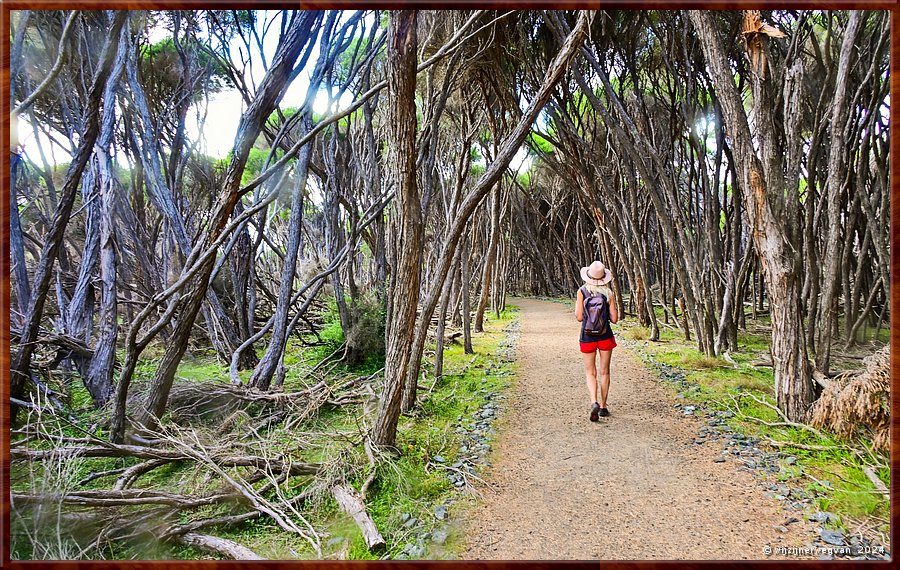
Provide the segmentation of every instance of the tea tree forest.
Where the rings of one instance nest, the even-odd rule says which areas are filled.
[[[459,448],[452,427],[495,389],[514,399],[516,297],[574,300],[581,268],[600,258],[616,275],[611,287],[625,328],[651,348],[676,340],[725,371],[756,363],[768,425],[824,434],[884,478],[889,424],[889,93],[890,13],[881,11],[493,11],[17,10],[10,13],[9,275],[12,546],[13,558],[258,557],[248,537],[265,535],[281,545],[266,557],[422,557],[404,547],[403,508],[453,490],[445,477],[455,469],[468,490],[477,473],[434,459]],[[328,540],[340,519],[355,537],[341,553]]]

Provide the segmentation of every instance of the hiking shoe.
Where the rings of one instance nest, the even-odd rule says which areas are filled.
[[[590,421],[594,422],[598,422],[598,416],[602,414],[602,410],[597,402],[592,404],[590,415]]]
[[[608,409],[606,408],[599,408],[598,416],[606,417],[610,415]]]

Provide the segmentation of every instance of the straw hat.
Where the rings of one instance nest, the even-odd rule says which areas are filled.
[[[580,274],[585,283],[598,286],[604,285],[608,283],[612,280],[613,276],[609,270],[601,261],[594,261],[589,266],[581,268]]]

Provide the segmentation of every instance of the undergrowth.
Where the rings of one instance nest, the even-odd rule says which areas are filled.
[[[514,361],[499,350],[509,334],[504,329],[516,319],[516,308],[510,307],[497,319],[492,312],[485,315],[485,333],[472,333],[474,354],[465,354],[460,343],[453,342],[445,349],[444,376],[434,381],[433,345],[426,350],[419,393],[420,406],[398,420],[397,454],[379,453],[375,476],[366,493],[365,506],[387,543],[387,549],[370,553],[355,522],[340,510],[325,485],[301,506],[302,514],[319,533],[323,559],[371,559],[400,557],[407,545],[440,529],[448,538],[438,543],[426,540],[427,549],[414,558],[457,558],[459,549],[459,531],[449,522],[464,495],[447,479],[447,467],[456,462],[463,436],[455,430],[487,402],[486,393],[507,390],[514,377]],[[238,419],[230,431],[216,435],[217,424],[191,426],[205,437],[244,439],[250,447],[288,454],[296,461],[323,464],[326,478],[343,479],[358,491],[372,473],[360,434],[372,428],[378,402],[371,398],[334,406],[326,405],[301,423],[274,426],[253,436],[245,430],[250,422]],[[44,519],[18,520],[13,516],[13,559],[212,559],[208,553],[190,547],[156,543],[145,536],[132,541],[108,541],[82,551],[89,537],[68,536],[69,543],[34,534]],[[333,305],[318,339],[291,337],[285,356],[284,391],[301,390],[314,382],[322,372],[335,379],[372,375],[370,395],[380,395],[383,349],[349,364],[341,362],[321,367],[313,379],[309,371],[341,347],[344,341]],[[131,467],[141,461],[134,458],[79,458],[26,472],[13,470],[12,489],[25,493],[61,489],[108,489],[116,479],[116,474],[81,483],[89,474]],[[320,556],[307,541],[282,529],[269,517],[258,517],[233,526],[210,527],[203,532],[241,544],[267,559],[314,559]],[[142,477],[136,487],[199,495],[217,491],[202,470],[189,463],[175,462],[154,470]],[[176,372],[176,383],[214,382],[228,384],[228,363],[220,362],[213,353],[201,352],[188,353]],[[99,418],[79,382],[71,385],[71,412],[79,417],[78,428],[59,423],[59,436],[81,437],[86,426]],[[136,370],[133,389],[136,393],[153,378],[157,357],[152,346]],[[236,506],[212,505],[181,514],[179,522],[234,513]],[[295,497],[316,482],[308,477],[293,477],[281,488],[285,498]],[[447,509],[449,518],[440,521],[434,512],[439,505]],[[249,474],[237,468],[231,475]],[[251,371],[240,374],[246,382]],[[36,442],[31,448],[49,445]],[[105,437],[100,426],[96,435]]]

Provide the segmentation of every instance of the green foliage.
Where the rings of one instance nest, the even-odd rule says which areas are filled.
[[[555,152],[555,146],[548,140],[536,132],[532,132],[525,140],[525,142],[531,150],[539,154],[543,153],[548,154]]]
[[[241,184],[245,185],[261,173],[271,153],[271,149],[256,147],[250,149],[241,180]],[[225,158],[219,160],[216,164],[217,168],[224,170],[232,160],[233,152],[229,151]],[[284,155],[284,151],[280,149],[276,149],[273,157],[269,162],[269,167]]]
[[[319,337],[322,342],[319,346],[313,347],[311,353],[313,359],[317,360],[321,360],[325,358],[340,347],[344,341],[344,334],[341,323],[336,301],[332,298],[328,298],[325,307],[320,316],[324,319],[324,325],[319,331]]]
[[[170,94],[175,92],[176,88],[180,88],[183,72],[183,66],[173,38],[165,38],[155,44],[141,44],[139,55],[141,68],[145,77],[152,75],[160,94]],[[214,92],[219,91],[225,87],[228,75],[223,64],[213,57],[206,51],[192,38],[180,39],[181,47],[187,56],[195,58],[194,66],[211,70],[209,89]],[[203,91],[203,86],[198,86],[193,96],[198,101]]]
[[[269,116],[266,121],[267,126],[277,131],[281,127],[283,123],[291,119],[300,109],[296,107],[287,107],[280,110],[280,116],[278,110],[272,112]]]
[[[322,360],[340,348],[346,341],[357,353],[358,360],[338,368],[342,370],[362,374],[371,374],[384,366],[386,313],[385,308],[374,292],[365,292],[354,301],[349,295],[345,295],[345,301],[353,315],[353,323],[346,337],[341,323],[336,301],[332,298],[328,299],[324,310],[321,315],[325,324],[319,332],[320,344],[311,349],[312,359]],[[314,340],[311,335],[307,340]]]
[[[181,380],[197,381],[197,382],[220,381],[226,382],[229,380],[228,365],[214,361],[211,362],[193,357],[186,357],[180,363],[176,373],[176,377]]]
[[[532,172],[529,170],[525,170],[517,174],[516,179],[517,183],[524,188],[529,188],[530,184],[531,186]]]
[[[380,367],[384,365],[385,345],[386,309],[373,290],[359,296],[351,307],[354,315],[354,322],[348,335],[348,341],[353,347],[364,355],[369,365],[376,364]]]

